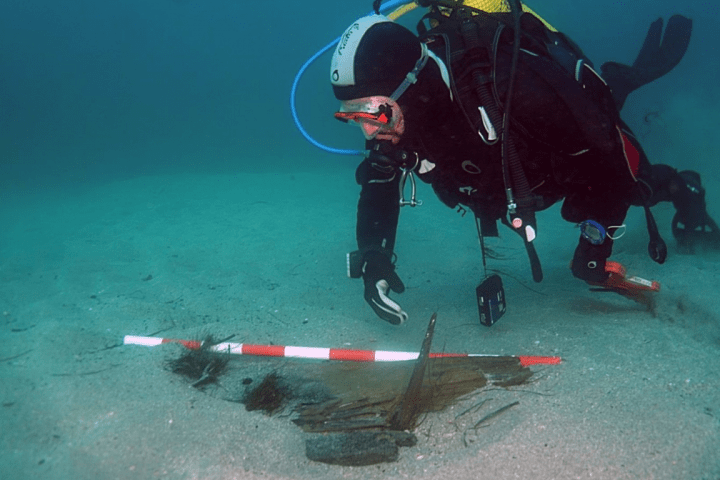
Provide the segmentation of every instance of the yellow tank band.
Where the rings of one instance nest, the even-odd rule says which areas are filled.
[[[392,12],[387,15],[389,19],[394,21],[401,16],[413,10],[418,7],[417,3],[412,2],[401,6]]]
[[[506,1],[507,0],[464,0],[464,4],[490,13],[501,12],[508,13],[510,12],[510,8]],[[386,16],[390,19],[394,21],[401,16],[417,8],[419,6],[414,2],[412,2],[401,6]],[[550,30],[557,33],[557,30],[531,9],[523,3],[523,11],[531,14],[536,17]]]
[[[464,4],[490,13],[501,12],[510,13],[510,8],[505,0],[464,0]],[[531,14],[536,17],[550,30],[554,32],[558,31],[531,9],[523,2],[523,11]]]

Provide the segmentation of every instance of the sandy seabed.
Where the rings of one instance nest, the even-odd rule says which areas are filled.
[[[425,185],[419,190],[424,206],[403,209],[398,237],[398,272],[408,289],[396,298],[411,315],[407,324],[396,328],[376,318],[362,298],[362,282],[345,277],[345,253],[354,248],[354,220],[358,190],[350,170],[328,173],[151,176],[70,190],[7,192],[0,208],[0,376],[0,476],[5,479],[381,479],[554,479],[720,479],[720,252],[677,253],[669,231],[672,206],[654,208],[671,252],[665,265],[656,265],[645,255],[647,238],[639,208],[629,216],[627,236],[617,242],[613,259],[622,262],[632,274],[662,282],[654,312],[615,294],[592,292],[569,274],[568,265],[579,232],[560,219],[557,207],[541,214],[537,244],[546,280],[534,285],[520,240],[506,229],[488,243],[503,259],[490,259],[489,267],[503,271],[509,311],[492,329],[479,325],[473,290],[484,275],[472,218],[459,216],[440,204]],[[534,382],[521,387],[481,391],[443,412],[429,415],[417,430],[418,446],[401,449],[399,462],[366,467],[339,467],[311,462],[305,457],[303,433],[285,413],[270,417],[189,386],[188,381],[166,370],[166,361],[182,353],[179,345],[121,346],[124,334],[200,339],[209,334],[244,343],[418,351],[431,312],[439,312],[433,351],[519,355],[560,355],[564,361],[558,366],[534,367]],[[292,371],[300,360],[235,357],[231,368]],[[487,413],[516,400],[518,405],[468,437],[466,429]],[[479,412],[456,417],[482,398],[488,402]],[[718,215],[718,198],[708,198],[710,214]]]

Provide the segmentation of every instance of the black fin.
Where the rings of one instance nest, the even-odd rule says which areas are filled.
[[[693,21],[680,15],[673,15],[669,20],[663,37],[662,32],[662,19],[659,19],[651,25],[642,48],[632,67],[654,71],[659,77],[667,73],[679,63],[687,50],[691,35]]]
[[[632,66],[628,66],[615,62],[608,62],[602,65],[601,70],[603,77],[611,89],[618,111],[622,108],[628,95],[633,91],[648,83],[653,81],[671,71],[680,61],[687,50],[691,36],[692,26],[692,20],[680,15],[673,15],[669,20],[663,36],[663,22],[661,18],[651,24],[640,52]]]

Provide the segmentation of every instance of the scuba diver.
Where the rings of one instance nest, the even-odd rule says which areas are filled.
[[[431,185],[438,198],[450,208],[473,212],[485,261],[484,237],[498,236],[498,220],[518,234],[526,248],[534,280],[542,281],[542,268],[533,244],[538,231],[534,214],[562,200],[561,215],[565,220],[579,225],[581,234],[570,265],[571,273],[596,289],[616,292],[636,300],[659,290],[659,283],[627,276],[621,264],[609,260],[614,242],[624,234],[624,219],[631,204],[645,208],[650,240],[648,250],[653,260],[663,264],[667,251],[649,208],[661,201],[672,201],[677,210],[672,231],[679,242],[707,236],[720,242],[718,227],[706,212],[705,193],[698,173],[650,163],[634,135],[618,114],[630,92],[668,73],[681,60],[689,44],[692,21],[676,14],[668,22],[663,36],[663,19],[653,22],[634,65],[605,63],[599,75],[578,46],[517,0],[432,0],[417,0],[418,5],[429,8],[418,25],[418,35],[381,14],[376,0],[373,14],[356,20],[343,34],[331,61],[331,82],[335,97],[342,102],[335,118],[358,125],[366,138],[365,158],[356,170],[356,182],[361,186],[356,231],[358,250],[348,255],[349,276],[364,279],[364,298],[380,318],[396,326],[407,320],[407,313],[389,295],[404,292],[404,285],[395,270],[395,244],[400,206],[420,204],[415,197],[415,176]],[[481,324],[492,325],[505,310],[502,282],[493,274],[477,288]],[[405,198],[406,183],[412,192]]]

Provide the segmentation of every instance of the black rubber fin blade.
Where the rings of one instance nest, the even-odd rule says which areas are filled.
[[[673,15],[669,20],[663,36],[663,22],[661,18],[651,24],[640,52],[631,67],[615,62],[608,62],[602,65],[601,70],[604,79],[612,90],[615,103],[620,111],[628,95],[633,91],[661,77],[669,72],[680,62],[687,50],[690,41],[692,29],[692,20],[680,15]]]
[[[662,32],[662,19],[658,19],[651,25],[642,48],[632,67],[648,70],[656,74],[658,78],[672,70],[681,60],[686,52],[690,41],[693,21],[680,15],[673,15],[669,20],[663,37]]]

